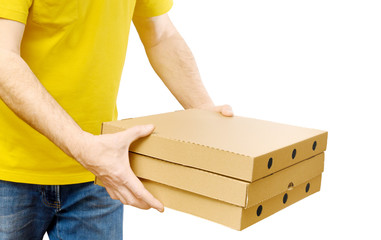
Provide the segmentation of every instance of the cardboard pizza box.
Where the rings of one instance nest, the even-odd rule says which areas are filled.
[[[241,180],[252,182],[325,151],[327,143],[327,132],[319,130],[294,126],[250,118],[236,116],[232,117],[225,117],[218,113],[206,110],[190,109],[180,111],[103,123],[102,128],[102,134],[114,133],[125,130],[133,126],[143,124],[154,124],[156,128],[150,136],[138,140],[131,145],[130,151],[136,153],[198,169]]]
[[[257,180],[251,183],[194,168],[172,163],[138,154],[130,153],[130,162],[133,171],[138,177],[170,186],[191,192],[228,203],[245,208],[249,208],[267,199],[269,199],[298,185],[322,173],[324,168],[324,153],[322,153],[265,177]],[[96,184],[103,185],[97,178]]]
[[[245,208],[207,197],[194,193],[147,180],[142,180],[145,187],[167,207],[176,210],[194,215],[229,227],[237,230],[241,230],[273,214],[310,195],[319,191],[321,182],[321,175],[319,175],[309,180],[283,192],[269,199],[263,201],[254,205],[249,208]]]

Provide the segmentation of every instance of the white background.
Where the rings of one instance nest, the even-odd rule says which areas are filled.
[[[230,1],[222,0],[176,0],[169,15],[195,55],[204,83],[216,104],[231,103],[236,115],[251,117],[325,130],[329,133],[321,192],[311,196],[240,232],[203,219],[169,209],[162,215],[153,210],[143,211],[125,207],[124,239],[308,239],[331,239],[336,238],[381,239],[380,225],[381,159],[380,155],[381,143],[380,91],[381,69],[381,5],[379,1],[323,0],[316,1],[302,0],[267,0],[263,1],[243,0]],[[177,110],[180,106],[151,69],[135,30],[132,27],[125,68],[118,99],[120,118],[127,118]]]
[[[267,0],[263,1],[243,0],[230,1],[224,0],[176,0],[169,14],[172,20],[194,53],[205,85],[216,104],[228,103],[232,106],[236,115],[262,119],[325,130],[329,132],[325,166],[321,191],[240,232],[194,216],[168,209],[162,215],[153,210],[145,211],[125,207],[124,229],[125,239],[336,239],[381,239],[380,228],[380,159],[381,131],[380,124],[381,36],[381,5],[379,1],[323,0],[316,1],[302,0]],[[150,67],[136,32],[132,26],[124,74],[118,99],[120,119],[172,111],[182,109]]]

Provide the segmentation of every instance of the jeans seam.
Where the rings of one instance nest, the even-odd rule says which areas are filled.
[[[59,234],[59,226],[58,221],[59,217],[60,216],[56,215],[56,230],[57,238],[61,240],[62,240],[62,239]]]
[[[60,187],[58,184],[56,187],[56,200],[58,200],[54,202],[57,203],[57,210],[60,210],[61,209],[61,205],[60,192]]]
[[[54,203],[53,204],[47,201],[46,198],[45,192],[43,189],[42,193],[43,195],[42,200],[45,205],[49,207],[53,207],[54,208],[59,209],[61,208],[60,203],[61,202],[54,201]]]

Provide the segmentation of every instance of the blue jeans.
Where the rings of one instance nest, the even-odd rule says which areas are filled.
[[[0,240],[12,239],[13,240],[42,239],[46,231],[51,240],[60,239],[68,240],[73,239],[90,240],[122,239],[123,229],[122,225],[123,217],[123,206],[120,201],[111,199],[104,188],[96,185],[92,182],[79,184],[54,186],[50,185],[38,185],[8,182],[0,180]]]

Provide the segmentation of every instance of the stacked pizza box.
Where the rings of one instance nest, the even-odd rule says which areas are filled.
[[[324,153],[327,143],[327,132],[319,130],[287,125],[268,121],[242,117],[225,117],[218,113],[204,110],[191,109],[143,117],[103,123],[102,134],[119,132],[136,125],[147,124],[154,124],[156,128],[152,134],[133,143],[130,148],[130,160],[133,171],[140,178],[147,189],[167,207],[207,219],[225,225],[234,229],[241,230],[310,195],[320,190],[321,178],[324,166]],[[102,184],[96,180],[96,184]]]

